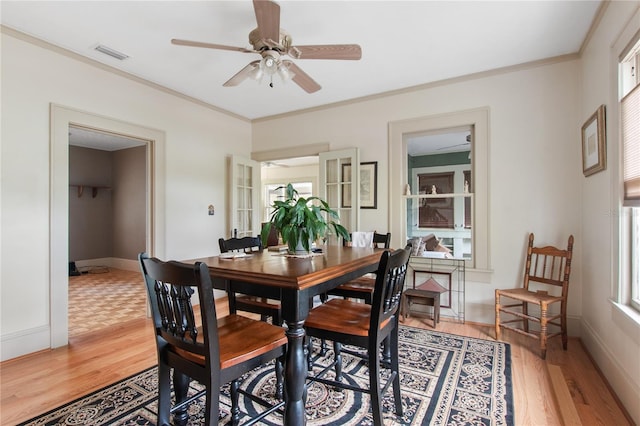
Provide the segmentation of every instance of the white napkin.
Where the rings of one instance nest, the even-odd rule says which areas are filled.
[[[353,232],[351,236],[352,240],[351,243],[352,247],[373,247],[373,232]]]

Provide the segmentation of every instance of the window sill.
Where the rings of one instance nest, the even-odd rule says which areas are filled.
[[[612,318],[615,324],[619,326],[636,344],[640,345],[640,312],[637,311],[629,306],[610,300],[612,307]]]

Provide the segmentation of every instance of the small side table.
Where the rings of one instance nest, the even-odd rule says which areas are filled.
[[[440,285],[434,278],[429,278],[426,282],[415,288],[406,290],[403,294],[403,300],[401,314],[404,319],[409,318],[411,310],[411,305],[415,303],[428,306],[433,306],[433,312],[434,330],[439,321],[440,311],[440,294],[449,290]]]

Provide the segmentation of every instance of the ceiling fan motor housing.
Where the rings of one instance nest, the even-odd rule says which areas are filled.
[[[258,27],[250,32],[249,37],[249,43],[253,46],[255,51],[275,50],[281,53],[286,52],[290,48],[292,40],[291,36],[284,30],[280,28],[279,35],[279,40],[269,40],[262,37]]]

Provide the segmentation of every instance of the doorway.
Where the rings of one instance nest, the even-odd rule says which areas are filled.
[[[69,193],[69,129],[74,126],[112,134],[122,135],[144,141],[146,148],[145,159],[146,163],[145,224],[145,250],[153,256],[164,257],[164,251],[164,174],[165,133],[158,130],[58,105],[51,104],[51,152],[50,165],[51,169],[50,246],[50,335],[52,348],[67,345],[69,336],[68,323],[69,271]]]
[[[146,214],[145,195],[147,191],[147,179],[146,160],[148,148],[147,141],[105,131],[99,131],[70,124],[69,131],[69,257],[70,261],[69,286],[69,334],[70,338],[133,319],[146,317],[146,295],[136,259],[138,253],[146,250]]]

